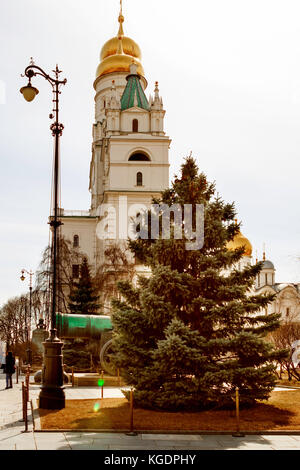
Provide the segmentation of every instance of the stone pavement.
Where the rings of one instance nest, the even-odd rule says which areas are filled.
[[[229,434],[168,434],[142,433],[135,436],[129,436],[123,433],[98,432],[38,432],[39,422],[35,417],[35,430],[33,428],[33,423],[30,406],[28,406],[29,414],[28,432],[23,432],[25,428],[22,420],[22,395],[21,391],[23,376],[18,377],[20,382],[16,385],[16,377],[13,378],[13,389],[5,390],[5,375],[0,372],[0,451],[11,450],[85,450],[122,451],[126,450],[165,451],[183,450],[187,451],[214,450],[300,450],[300,433],[279,435],[270,434],[258,435],[247,435],[243,437],[234,437]],[[99,398],[99,388],[94,387],[82,388],[65,387],[66,399],[76,399]],[[39,386],[30,384],[30,396],[35,410],[34,415],[35,416],[37,407],[36,400],[40,390]],[[123,397],[121,391],[117,388],[104,388],[104,397]]]

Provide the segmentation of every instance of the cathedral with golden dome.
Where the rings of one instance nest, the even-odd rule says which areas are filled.
[[[171,142],[164,129],[165,112],[159,90],[158,81],[154,82],[154,93],[147,98],[145,91],[148,85],[142,64],[142,55],[139,45],[132,39],[124,34],[124,18],[122,8],[122,1],[120,1],[120,11],[116,27],[117,35],[106,41],[101,50],[94,82],[95,100],[95,118],[93,126],[92,154],[90,163],[89,186],[91,197],[91,205],[89,211],[66,211],[61,208],[62,235],[73,243],[74,248],[86,254],[94,274],[105,261],[105,250],[115,243],[125,246],[128,237],[129,221],[151,205],[152,199],[159,196],[161,192],[169,187],[169,150]],[[281,312],[286,318],[300,315],[300,284],[276,284],[274,264],[266,259],[263,255],[263,268],[255,282],[255,291],[276,293],[276,300],[268,306],[266,313]],[[241,269],[252,262],[252,244],[240,231],[228,245],[229,250],[244,246],[244,256],[237,267]],[[73,278],[78,277],[79,266],[73,265]],[[137,271],[142,270],[142,266],[136,266]]]
[[[265,249],[264,248],[262,259],[262,269],[255,281],[253,291],[257,293],[276,294],[275,300],[266,307],[265,313],[281,313],[283,320],[287,322],[300,321],[300,283],[277,283],[275,277],[275,269],[274,265],[271,261],[266,259]],[[253,262],[252,255],[253,248],[249,240],[239,231],[232,241],[227,244],[227,248],[232,250],[243,247],[244,249],[244,254],[237,267],[238,269],[242,269]],[[255,262],[260,261],[256,258]]]

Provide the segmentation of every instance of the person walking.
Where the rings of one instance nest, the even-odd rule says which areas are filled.
[[[12,388],[12,375],[15,371],[15,359],[11,351],[9,351],[6,356],[6,363],[5,367],[6,377],[6,389],[11,388]]]

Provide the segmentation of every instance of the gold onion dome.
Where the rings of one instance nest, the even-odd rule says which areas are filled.
[[[227,243],[227,249],[232,251],[238,248],[244,247],[245,249],[243,256],[246,256],[251,257],[252,255],[252,246],[249,240],[239,231],[235,236],[234,239]]]
[[[96,79],[107,74],[117,72],[123,72],[130,73],[130,66],[134,61],[137,66],[137,73],[143,77],[144,77],[144,71],[141,62],[141,57],[142,57],[140,48],[136,42],[130,38],[124,36],[123,27],[124,18],[121,12],[118,19],[120,25],[119,28],[118,35],[107,41],[103,46],[100,55],[100,63],[96,72]]]

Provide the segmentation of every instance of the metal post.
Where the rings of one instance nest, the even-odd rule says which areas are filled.
[[[35,423],[34,414],[33,403],[31,399],[30,402],[32,417],[33,427],[33,431],[35,431]]]
[[[23,416],[23,420],[21,420],[25,422],[25,390],[24,381],[22,381],[22,406]]]
[[[235,390],[236,412],[236,432],[232,434],[232,436],[237,437],[244,437],[244,434],[240,432],[240,425],[239,406],[239,389],[237,386]]]
[[[27,397],[27,401],[29,401],[29,387],[30,371],[30,367],[27,367],[26,374],[26,389]]]
[[[130,431],[127,433],[125,433],[129,436],[136,436],[137,434],[138,433],[133,430],[134,429],[133,420],[134,399],[134,393],[133,388],[131,388],[130,393]]]
[[[31,337],[31,332],[32,310],[32,277],[35,273],[30,270],[30,271],[23,269],[21,271],[21,280],[24,281],[25,279],[24,273],[27,273],[29,276],[29,324],[28,326],[27,315],[27,307],[25,303],[25,321],[26,341],[27,346],[26,353],[26,360],[28,364],[32,363]]]
[[[104,372],[102,369],[101,376],[101,385],[102,383],[101,388],[101,399],[103,399],[103,395],[104,389],[103,391],[104,383]]]
[[[31,340],[31,331],[32,311],[32,277],[33,273],[30,273],[30,278],[29,297],[29,320],[28,335],[29,343],[27,359],[28,364],[32,364],[32,359]]]
[[[26,387],[24,384],[24,382],[22,382],[22,396],[23,414],[23,420],[25,424],[25,431],[23,432],[27,432],[28,430],[28,424],[27,407],[27,392]]]
[[[63,342],[57,337],[56,324],[57,298],[57,285],[58,249],[58,229],[61,223],[58,217],[59,185],[59,138],[62,134],[64,126],[59,121],[59,87],[66,84],[67,80],[59,80],[60,71],[57,65],[54,71],[55,78],[50,76],[32,62],[25,70],[25,74],[29,79],[29,84],[20,90],[24,97],[28,101],[26,97],[26,90],[34,90],[35,94],[39,91],[31,86],[31,79],[37,75],[41,75],[51,84],[53,93],[53,114],[50,114],[50,118],[55,120],[50,127],[54,140],[54,197],[53,201],[54,205],[54,217],[51,217],[50,225],[52,229],[52,282],[51,327],[50,338],[43,343],[44,347],[44,361],[42,375],[42,382],[41,391],[39,397],[39,406],[43,409],[61,409],[65,407],[65,395],[63,387],[63,361],[62,352]]]

